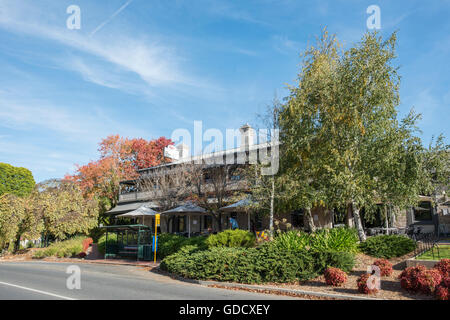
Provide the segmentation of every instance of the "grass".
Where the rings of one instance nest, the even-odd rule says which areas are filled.
[[[434,249],[434,258],[433,255],[433,251],[429,250],[423,253],[415,259],[422,260],[435,260],[446,259],[450,259],[450,245],[440,245],[438,246],[439,252],[439,257],[437,248]]]

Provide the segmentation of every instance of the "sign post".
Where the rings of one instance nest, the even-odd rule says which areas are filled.
[[[157,244],[157,227],[161,226],[160,225],[160,214],[156,214],[155,217],[155,233],[153,241],[154,257],[154,263],[156,263]]]

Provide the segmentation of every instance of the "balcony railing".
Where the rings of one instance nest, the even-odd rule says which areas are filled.
[[[142,200],[149,200],[157,194],[154,192],[132,192],[130,193],[120,194],[119,197],[119,202],[137,201]]]
[[[153,200],[165,196],[161,190],[156,189],[153,191],[148,191],[144,192],[142,191],[138,191],[121,194],[119,196],[119,203],[122,202],[140,201],[149,200]],[[245,185],[242,180],[238,181],[230,181],[227,186],[227,190],[233,191],[243,189],[244,185]],[[214,190],[213,186],[210,184],[205,185],[207,186],[203,186],[203,191],[213,192]]]

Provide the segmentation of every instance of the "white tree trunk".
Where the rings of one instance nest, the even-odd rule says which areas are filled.
[[[274,226],[273,228],[274,222],[274,203],[275,187],[274,178],[272,175],[272,188],[271,192],[270,209],[270,219],[269,223],[270,235],[271,239],[273,236],[273,232]]]
[[[360,241],[362,242],[366,240],[366,237],[362,224],[359,209],[353,201],[352,204],[352,211],[355,224],[358,234]]]
[[[316,228],[313,219],[312,215],[311,210],[310,208],[306,208],[304,211],[304,224],[308,229],[311,232],[315,232],[316,230]]]
[[[386,230],[386,234],[389,235],[389,220],[388,213],[390,213],[390,209],[388,208],[386,208],[385,211],[385,216]]]

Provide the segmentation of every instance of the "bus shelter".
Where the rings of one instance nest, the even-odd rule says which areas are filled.
[[[112,258],[133,258],[137,260],[143,260],[148,261],[152,260],[152,242],[153,238],[152,228],[146,225],[140,224],[136,224],[134,225],[120,225],[106,226],[102,227],[105,231],[105,259]]]

